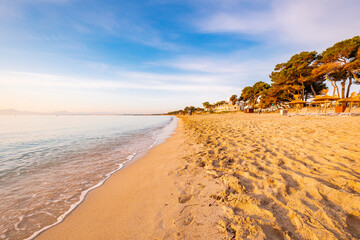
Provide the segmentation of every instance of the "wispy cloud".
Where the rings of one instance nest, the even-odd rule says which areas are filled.
[[[153,65],[163,66],[189,73],[199,73],[207,75],[201,80],[204,80],[204,84],[213,83],[220,83],[224,85],[231,86],[235,89],[240,89],[256,81],[262,81],[269,82],[268,74],[273,70],[275,64],[278,59],[276,58],[269,59],[268,57],[261,60],[255,59],[247,59],[235,54],[232,55],[219,55],[210,57],[198,56],[181,56],[174,59],[152,63]]]
[[[201,101],[215,101],[222,100],[234,94],[240,94],[242,88],[258,81],[269,81],[268,76],[277,63],[284,62],[292,55],[299,51],[308,50],[320,51],[336,42],[359,34],[360,24],[357,11],[360,7],[359,0],[296,0],[156,0],[144,1],[138,0],[100,1],[52,0],[2,0],[0,4],[0,61],[0,104],[16,101],[27,106],[29,110],[38,103],[44,107],[76,105],[77,101],[81,103],[78,108],[98,103],[98,108],[112,106],[115,110],[118,106],[131,108],[136,102],[140,108],[145,103],[161,109],[183,107],[187,105],[201,105]],[[37,102],[33,101],[33,96],[38,97]]]
[[[69,111],[105,111],[135,113],[143,113],[166,112],[176,109],[180,109],[187,105],[201,106],[202,102],[207,101],[219,101],[227,98],[233,93],[239,94],[240,89],[237,89],[233,86],[224,84],[220,76],[203,74],[158,74],[142,72],[117,72],[118,76],[110,79],[77,78],[59,75],[25,72],[12,72],[0,71],[0,108],[13,108],[22,110],[43,111],[68,110]]]
[[[198,17],[193,23],[200,31],[211,33],[234,33],[253,36],[270,41],[278,41],[289,44],[302,44],[305,46],[325,48],[329,46],[337,41],[352,37],[359,34],[360,24],[358,17],[358,9],[360,9],[360,2],[356,0],[346,0],[342,1],[332,0],[316,0],[318,1],[306,0],[291,1],[283,0],[273,0],[269,1],[257,1],[262,3],[263,7],[259,8],[258,5],[247,5],[242,1],[212,1],[212,6],[209,11],[201,14]]]
[[[80,78],[76,78],[58,75],[54,75],[38,73],[24,72],[14,72],[0,71],[0,85],[4,87],[14,86],[27,87],[25,86],[38,87],[45,89],[50,88],[74,89],[91,90],[110,90],[123,89],[146,90],[181,91],[190,91],[194,92],[201,91],[213,92],[226,91],[233,89],[231,86],[222,85],[219,81],[219,76],[199,75],[184,74],[182,75],[161,74],[134,72],[117,72],[118,79],[102,79]],[[209,80],[214,83],[210,84],[209,85]],[[207,82],[207,84],[202,83]]]
[[[182,70],[200,72],[212,74],[240,74],[246,71],[252,71],[255,69],[262,72],[261,69],[266,69],[268,64],[264,65],[265,61],[245,60],[240,61],[231,57],[227,57],[223,56],[223,58],[194,56],[182,56],[177,58],[170,61],[159,62],[158,64],[171,67]]]
[[[4,1],[0,2],[0,20],[5,21],[9,19],[10,18],[18,18],[21,16],[18,10],[18,7],[16,3],[11,1]]]
[[[126,4],[122,7],[117,7],[113,8],[109,5],[99,6],[95,8],[91,8],[86,11],[79,13],[80,12],[73,13],[74,17],[77,21],[73,26],[76,30],[83,31],[89,30],[90,33],[97,34],[107,34],[115,38],[123,39],[144,45],[164,50],[179,50],[180,46],[171,42],[166,40],[166,36],[164,36],[162,32],[151,26],[143,15],[141,11],[132,9],[131,4]]]
[[[113,42],[117,39],[124,39],[128,41],[163,50],[179,50],[181,47],[167,40],[165,35],[160,31],[148,24],[146,19],[141,11],[132,8],[130,3],[125,4],[113,5],[106,3],[98,5],[93,3],[86,5],[82,5],[83,10],[79,11],[76,1],[64,0],[36,0],[32,1],[24,0],[16,0],[12,1],[7,0],[0,2],[0,18],[6,21],[24,25],[29,19],[28,13],[36,10],[37,16],[34,21],[40,21],[36,24],[47,31],[40,31],[37,26],[31,30],[31,39],[43,39],[54,38],[54,36],[59,39],[64,38],[68,39],[71,37],[73,42],[78,41],[77,45],[81,45],[87,39],[83,36],[90,37],[113,38]],[[28,37],[30,34],[24,33],[17,32],[18,37]],[[0,23],[0,31],[1,29],[1,21]]]

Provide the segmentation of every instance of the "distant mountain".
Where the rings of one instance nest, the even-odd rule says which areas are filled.
[[[101,112],[76,112],[60,111],[57,111],[49,113],[46,114],[55,115],[122,115],[117,113]]]
[[[44,112],[39,112],[23,111],[19,111],[15,109],[5,109],[1,110],[0,108],[0,115],[118,115],[135,116],[154,115],[162,115],[160,114],[131,114],[121,113],[101,112],[90,112],[86,113],[82,112],[72,112],[64,111]]]
[[[54,115],[70,115],[79,114],[77,113],[73,113],[66,111],[56,111],[54,112],[49,113],[47,114]]]
[[[123,114],[116,113],[102,112],[85,113],[77,112],[60,111],[48,112],[49,113],[41,112],[21,111],[20,111],[13,109],[2,109],[4,110],[0,110],[0,115],[125,115]]]
[[[20,111],[13,109],[3,109],[5,110],[0,110],[0,115],[35,115],[44,114],[42,113],[36,112],[24,111]]]

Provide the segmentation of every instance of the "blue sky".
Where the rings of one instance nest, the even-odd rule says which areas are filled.
[[[294,54],[304,50],[321,52],[339,41],[359,35],[360,23],[358,13],[360,1],[356,0],[254,0],[250,1],[238,0],[151,0],[133,1],[57,0],[0,0],[0,109],[10,108],[33,111],[52,111],[142,113],[165,112],[182,108],[188,105],[200,106],[205,101],[215,102],[229,98],[233,94],[240,94],[242,88],[258,81],[270,82],[269,75],[277,63],[286,61]]]

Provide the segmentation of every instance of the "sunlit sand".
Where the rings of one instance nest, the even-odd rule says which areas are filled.
[[[300,239],[358,239],[360,235],[360,175],[359,171],[360,147],[360,126],[358,117],[283,117],[277,114],[249,114],[238,113],[181,117],[176,135],[171,137],[164,143],[150,151],[147,155],[113,176],[102,187],[93,191],[81,206],[77,209],[62,223],[41,235],[39,239],[100,239],[105,236],[122,239]]]

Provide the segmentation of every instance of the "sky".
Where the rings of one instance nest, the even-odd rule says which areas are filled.
[[[320,53],[337,42],[359,35],[360,27],[360,0],[164,0],[0,0],[0,109],[14,108],[18,110],[48,112],[55,111],[133,113],[159,113],[182,109],[186,106],[201,106],[204,101],[215,102],[228,99],[232,94],[240,95],[243,88],[259,81],[270,82],[269,75],[277,63],[285,62],[293,55],[302,51],[316,51]]]

